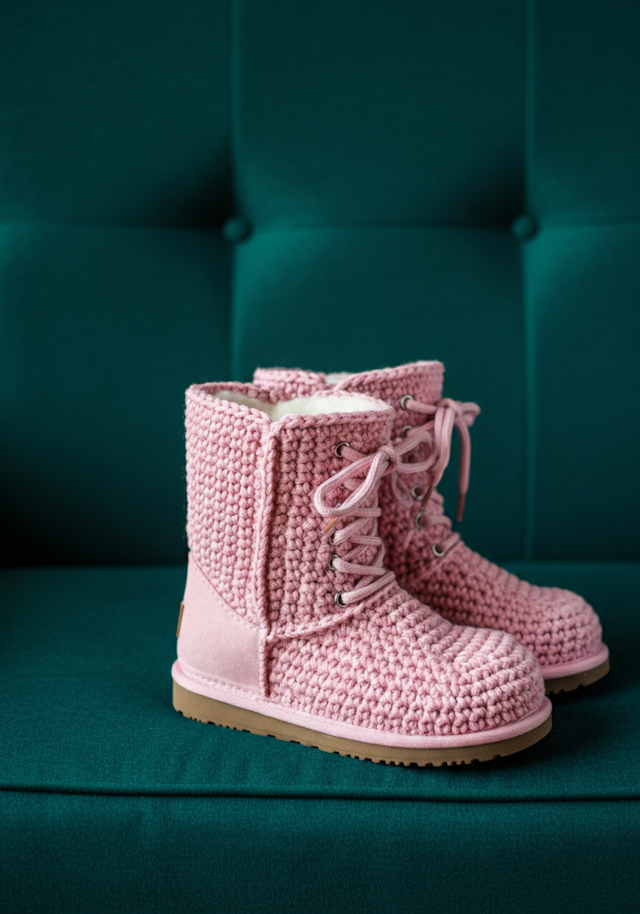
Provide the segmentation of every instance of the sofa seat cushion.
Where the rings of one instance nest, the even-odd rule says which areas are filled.
[[[185,575],[183,567],[104,569],[51,569],[6,571],[1,577],[3,607],[2,652],[3,700],[1,710],[0,786],[9,789],[108,794],[211,796],[378,798],[477,801],[640,798],[640,767],[634,762],[640,754],[640,679],[637,646],[640,641],[640,618],[636,608],[640,579],[640,564],[557,564],[510,565],[515,572],[536,582],[567,586],[583,594],[600,612],[612,658],[612,673],[594,687],[554,698],[554,727],[549,737],[524,753],[477,767],[420,770],[375,765],[269,739],[188,721],[172,709],[170,669],[175,653],[175,628]]]
[[[372,910],[472,910],[478,914],[631,909],[640,895],[637,849],[640,842],[640,747],[637,589],[640,585],[640,564],[510,565],[533,581],[568,586],[582,592],[600,610],[612,656],[612,674],[587,690],[555,698],[552,734],[527,752],[494,762],[462,768],[418,769],[378,765],[184,719],[172,710],[170,668],[175,649],[174,633],[185,574],[184,567],[14,570],[0,575],[2,603],[2,702],[0,708],[0,870],[6,911],[86,913],[240,911],[262,912],[316,910],[367,914]]]

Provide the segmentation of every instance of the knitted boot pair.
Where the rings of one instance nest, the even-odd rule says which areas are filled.
[[[453,426],[461,432],[462,448],[461,492],[468,483],[468,428],[478,407],[441,399],[442,365],[419,363],[357,375],[332,377],[309,372],[276,370],[256,372],[255,384],[205,384],[189,388],[186,401],[189,568],[178,632],[178,658],[173,667],[174,706],[186,716],[375,761],[440,765],[490,759],[519,751],[543,738],[552,724],[543,674],[550,689],[569,688],[604,675],[608,661],[597,617],[581,599],[567,592],[530,587],[472,553],[452,531],[436,487],[447,463]]]

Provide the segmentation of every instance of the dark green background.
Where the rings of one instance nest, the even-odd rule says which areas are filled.
[[[211,0],[111,2],[101,5],[9,0],[0,20],[0,384],[4,417],[2,458],[5,516],[12,532],[3,564],[179,563],[185,556],[181,403],[187,383],[208,379],[248,379],[258,363],[356,371],[419,358],[442,358],[447,368],[446,393],[479,402],[484,412],[473,430],[474,464],[464,532],[469,544],[498,559],[634,559],[640,557],[637,405],[640,274],[640,7],[629,0],[553,3],[549,0],[404,0],[400,2]]]
[[[268,0],[58,0],[6,0],[0,11],[0,457],[4,566],[19,566],[0,577],[3,722],[0,731],[0,897],[9,911],[337,910],[626,911],[638,906],[638,600],[640,558],[637,406],[640,398],[640,6],[633,0]],[[612,675],[591,690],[557,700],[552,736],[521,757],[459,771],[421,771],[379,767],[187,722],[171,711],[169,672],[185,556],[183,389],[193,381],[249,378],[257,364],[359,370],[430,357],[446,362],[446,395],[479,402],[483,412],[474,426],[472,476],[463,533],[467,543],[537,581],[576,588],[601,612],[613,660]]]

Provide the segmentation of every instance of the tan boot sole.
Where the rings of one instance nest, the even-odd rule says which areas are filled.
[[[555,679],[545,680],[545,686],[546,694],[554,694],[571,691],[583,686],[589,685],[603,678],[610,671],[610,662],[608,657],[602,664],[590,670],[580,673]]]
[[[552,724],[551,715],[536,728],[522,735],[498,742],[451,749],[417,749],[385,746],[354,741],[329,735],[218,701],[187,690],[173,681],[173,707],[188,718],[203,722],[264,736],[271,736],[284,741],[294,742],[325,751],[355,758],[407,766],[414,764],[420,767],[465,764],[477,761],[488,761],[518,752],[536,743],[549,733]]]

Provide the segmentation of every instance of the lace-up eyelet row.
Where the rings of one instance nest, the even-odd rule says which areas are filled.
[[[407,425],[402,428],[400,437],[407,440],[401,444],[399,440],[396,445],[404,454],[413,442],[419,444],[421,432],[426,435],[429,447],[426,461],[419,461],[415,452],[409,453],[401,469],[403,473],[428,471],[428,487],[424,489],[417,485],[410,489],[411,498],[422,503],[413,525],[405,537],[404,548],[407,549],[416,530],[423,530],[435,522],[451,529],[451,521],[442,514],[427,515],[425,511],[430,495],[438,484],[450,459],[451,449],[451,437],[455,427],[460,434],[460,467],[458,477],[458,505],[455,518],[458,522],[462,521],[469,480],[470,458],[470,442],[469,429],[481,409],[474,403],[467,403],[445,398],[435,403],[422,403],[407,393],[399,399],[400,408],[422,417],[422,424],[411,427]],[[432,547],[434,556],[438,558],[447,553],[459,540],[458,533],[451,533],[446,539]]]
[[[377,492],[380,480],[392,469],[396,471],[399,459],[395,449],[389,444],[382,445],[372,454],[361,455],[345,441],[339,441],[332,447],[336,456],[346,458],[348,465],[328,478],[316,489],[313,505],[326,522],[322,534],[329,534],[324,542],[332,546],[336,545],[333,528],[341,520],[346,520],[347,524],[341,527],[339,541],[346,548],[341,555],[332,551],[329,557],[328,570],[357,578],[352,589],[340,591],[334,595],[335,606],[344,609],[371,596],[394,580],[395,574],[383,566],[384,545],[377,528],[381,510],[378,503]],[[334,503],[337,493],[342,487],[351,491],[345,502]]]
[[[338,571],[334,563],[341,557],[336,553],[332,553],[329,560],[328,566],[329,570],[336,572]],[[347,605],[342,602],[342,598],[343,590],[334,595],[334,601],[337,606],[343,608]],[[329,535],[328,542],[331,545],[335,545],[335,530]]]
[[[437,543],[433,543],[431,548],[433,554],[436,558],[440,558],[445,555],[446,549],[439,549]],[[422,523],[422,519],[425,513],[425,509],[421,509],[419,513],[416,515],[415,522],[416,527],[420,530],[424,529]]]
[[[349,443],[341,441],[334,445],[334,452],[338,457],[342,457],[342,447],[350,447]],[[335,561],[340,558],[337,553],[333,553],[330,557],[328,565],[329,570],[333,571],[337,571],[335,565]],[[342,591],[334,595],[334,601],[337,606],[344,607],[344,605],[341,600],[343,592]],[[335,545],[335,528],[329,535],[327,542],[331,546]],[[337,502],[337,506],[340,506],[341,502]]]
[[[343,457],[342,450],[343,447],[350,447],[350,443],[343,441],[339,441],[334,446],[334,452],[337,457]],[[334,553],[330,557],[328,567],[330,571],[337,571],[335,565],[335,561],[341,557]],[[343,607],[347,604],[342,604],[342,597],[343,591],[334,594],[334,601],[337,606]],[[329,545],[335,545],[335,535],[336,531],[333,529],[328,538]],[[340,502],[338,502],[336,506],[340,506]]]
[[[342,450],[344,448],[350,448],[350,443],[345,441],[340,441],[335,444],[333,449],[336,456],[340,458],[344,457]],[[338,608],[345,608],[347,604],[343,602],[342,598],[345,591],[339,591],[334,596],[334,602]],[[330,557],[328,566],[331,571],[337,571],[335,565],[335,561],[341,557],[334,553]],[[330,534],[328,540],[329,545],[335,545],[335,529]],[[339,501],[336,506],[339,507],[341,503]]]

